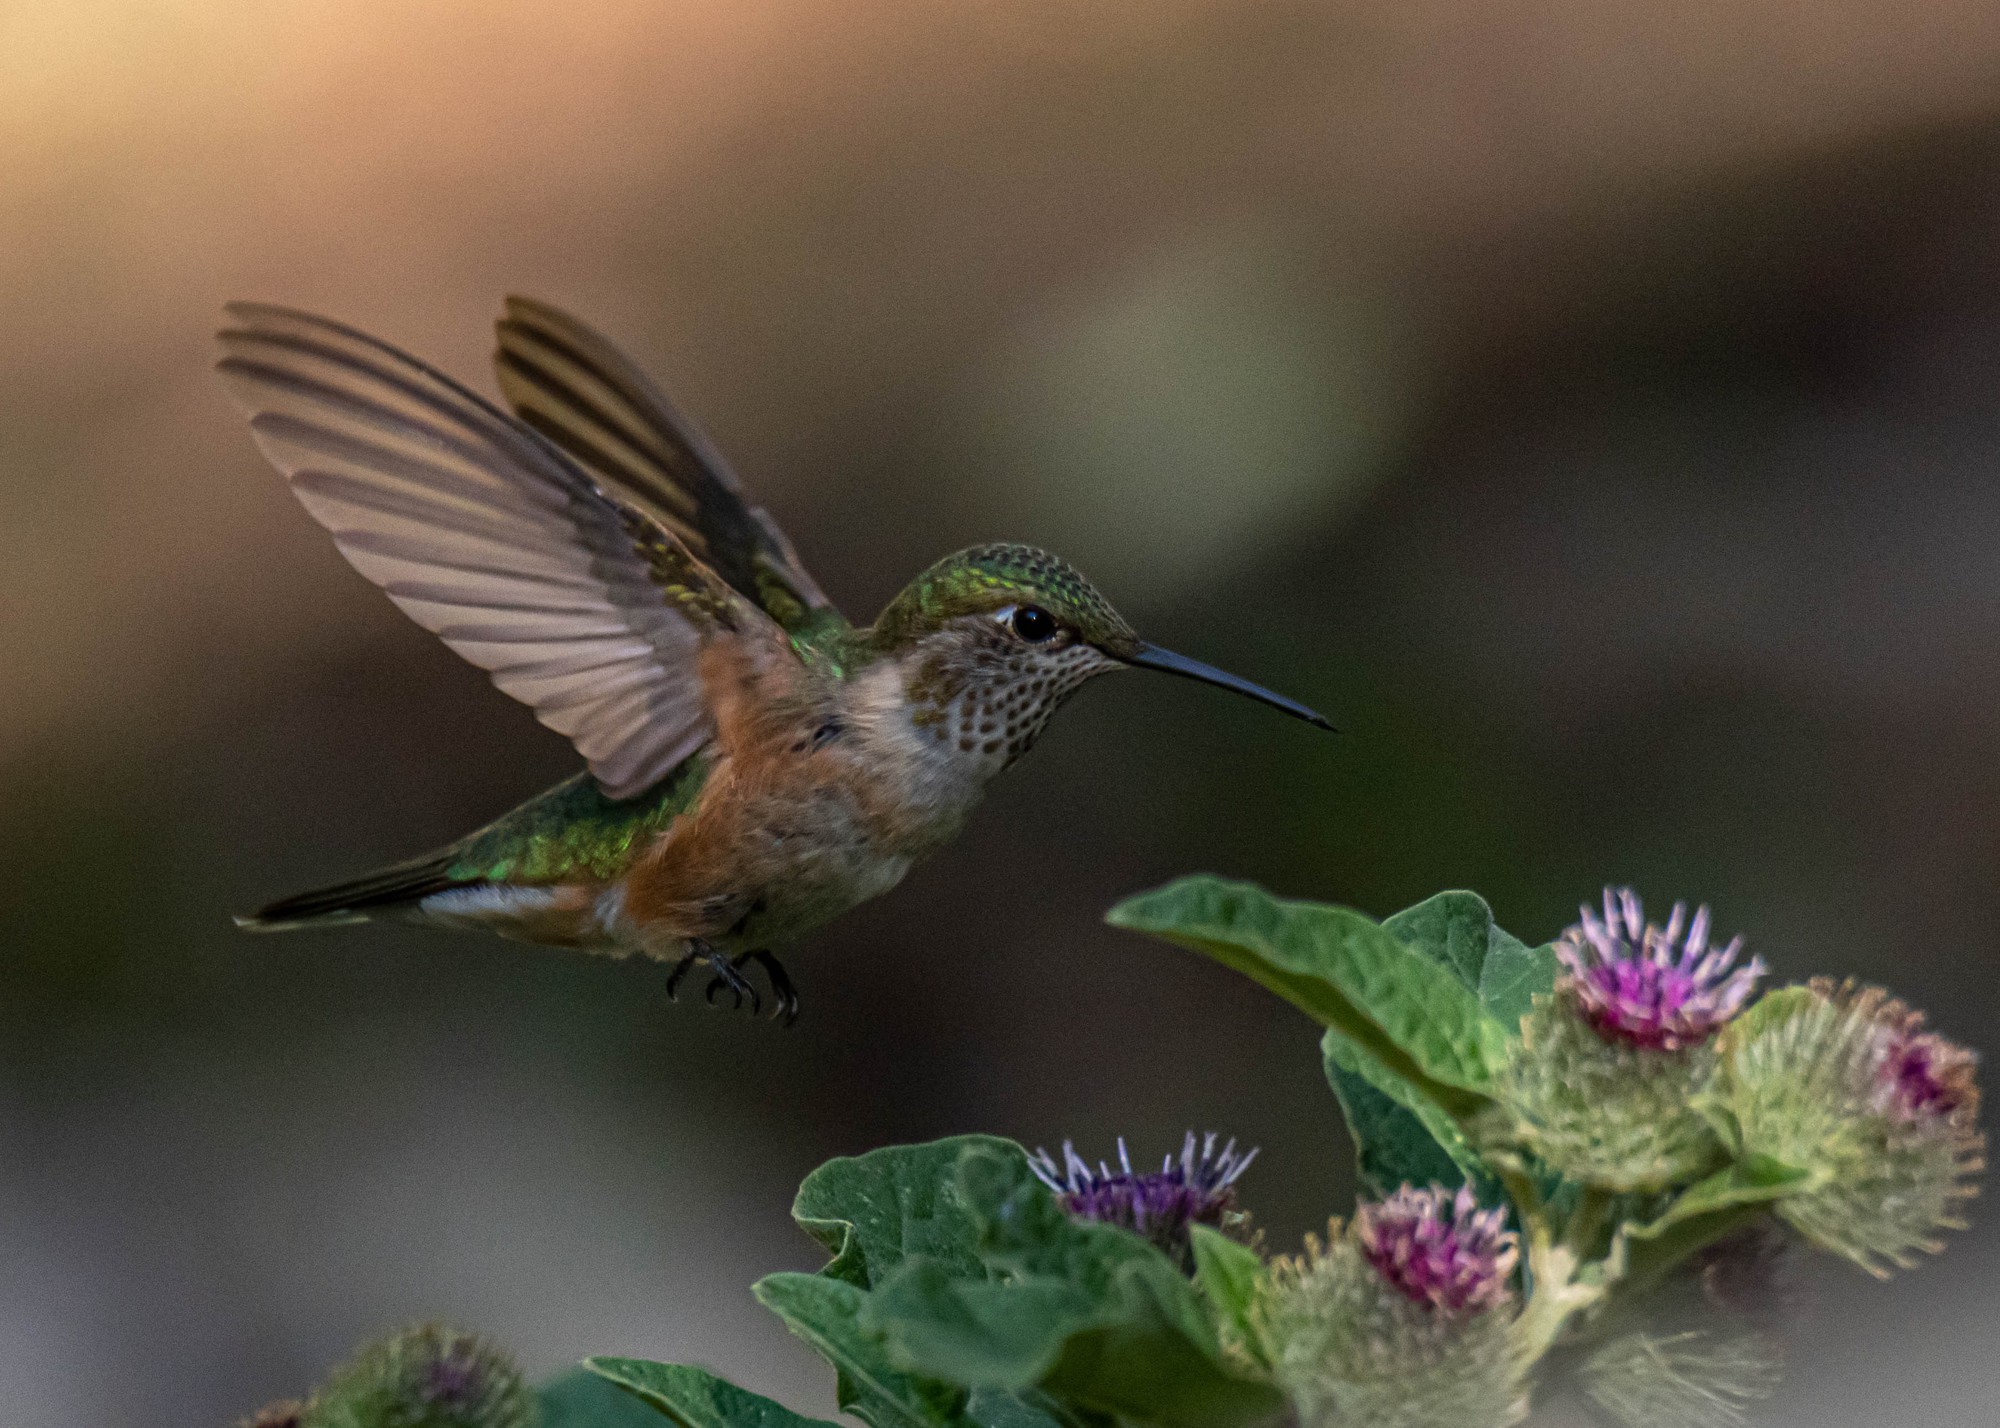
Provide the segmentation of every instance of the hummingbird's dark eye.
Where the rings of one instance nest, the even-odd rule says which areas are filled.
[[[1057,621],[1047,612],[1035,606],[1021,606],[1014,611],[1011,621],[1012,628],[1019,637],[1030,643],[1042,643],[1053,637],[1057,630]]]

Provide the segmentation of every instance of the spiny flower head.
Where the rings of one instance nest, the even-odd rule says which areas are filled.
[[[1641,1047],[1674,1050],[1704,1042],[1743,1007],[1765,967],[1759,958],[1731,970],[1743,942],[1739,936],[1720,949],[1709,945],[1710,917],[1707,906],[1697,909],[1690,924],[1685,903],[1675,903],[1665,928],[1645,921],[1640,900],[1631,889],[1605,889],[1602,919],[1586,906],[1581,909],[1581,923],[1566,930],[1554,949],[1567,974],[1563,984],[1593,1027],[1606,1038]]]
[[[371,1345],[330,1379],[306,1407],[303,1428],[530,1428],[536,1417],[535,1402],[510,1359],[478,1338],[435,1325],[423,1325]]]
[[[1240,1225],[1247,1217],[1236,1209],[1234,1185],[1259,1152],[1254,1148],[1240,1154],[1233,1138],[1218,1150],[1215,1132],[1199,1139],[1189,1131],[1179,1156],[1166,1156],[1158,1172],[1135,1172],[1122,1137],[1118,1140],[1119,1170],[1101,1162],[1095,1170],[1077,1154],[1071,1141],[1063,1142],[1064,1166],[1060,1169],[1046,1150],[1038,1150],[1029,1162],[1036,1176],[1056,1194],[1065,1211],[1077,1218],[1117,1225],[1145,1236],[1186,1270],[1193,1268],[1188,1228],[1196,1223],[1223,1230]]]
[[[1763,1154],[1812,1174],[1810,1186],[1776,1203],[1776,1212],[1813,1241],[1878,1274],[1915,1264],[1917,1252],[1941,1249],[1937,1230],[1965,1227],[1959,1205],[1974,1194],[1985,1141],[1976,1126],[1978,1099],[1973,1053],[1921,1028],[1922,1016],[1881,989],[1818,979],[1767,996],[1724,1034],[1712,1114],[1738,1154]]]
[[[1390,1243],[1415,1239],[1414,1228],[1461,1224],[1458,1201],[1444,1192],[1405,1190],[1344,1227],[1335,1221],[1324,1246],[1308,1235],[1304,1255],[1273,1260],[1250,1309],[1253,1331],[1302,1428],[1502,1428],[1524,1415],[1523,1370],[1502,1260],[1511,1268],[1512,1243],[1500,1246],[1497,1228],[1482,1224],[1470,1237],[1489,1243],[1492,1273],[1472,1276],[1482,1292],[1468,1296],[1460,1312],[1451,1312],[1429,1294],[1413,1294],[1390,1249]],[[1428,1258],[1420,1254],[1404,1257],[1405,1265]]]
[[[1360,1206],[1355,1218],[1355,1236],[1365,1257],[1387,1281],[1411,1299],[1450,1312],[1485,1309],[1504,1299],[1518,1256],[1518,1237],[1507,1229],[1504,1209],[1481,1210],[1469,1185],[1454,1194],[1440,1186],[1422,1189],[1406,1184],[1386,1201]]]
[[[1673,1051],[1601,1035],[1572,997],[1561,991],[1536,998],[1495,1084],[1497,1106],[1475,1126],[1475,1136],[1491,1152],[1527,1150],[1551,1168],[1576,1181],[1618,1191],[1657,1191],[1704,1175],[1720,1153],[1715,1131],[1694,1106],[1713,1078],[1716,1056],[1713,1043],[1698,1043]]]
[[[1586,1395],[1610,1418],[1628,1428],[1750,1428],[1752,1406],[1776,1391],[1780,1369],[1770,1343],[1751,1333],[1722,1337],[1701,1330],[1663,1335],[1639,1329],[1614,1338],[1591,1353],[1579,1366],[1578,1377]]]

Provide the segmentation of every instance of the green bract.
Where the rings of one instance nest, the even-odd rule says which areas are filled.
[[[1523,1025],[1523,1038],[1498,1080],[1499,1111],[1482,1123],[1481,1134],[1491,1142],[1525,1148],[1556,1172],[1578,1182],[1619,1191],[1657,1191],[1694,1180],[1716,1167],[1723,1157],[1716,1135],[1692,1104],[1713,1078],[1716,1052],[1706,1045],[1667,1051],[1607,1041],[1559,994],[1538,998]]]

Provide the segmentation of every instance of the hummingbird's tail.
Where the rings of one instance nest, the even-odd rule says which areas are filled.
[[[463,880],[449,876],[450,857],[441,856],[400,864],[347,882],[282,898],[247,916],[235,917],[237,927],[254,932],[286,931],[308,926],[330,926],[363,922],[406,909],[433,894],[464,885]]]

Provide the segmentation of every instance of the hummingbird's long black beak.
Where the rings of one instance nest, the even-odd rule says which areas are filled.
[[[1247,696],[1328,731],[1335,729],[1325,718],[1309,707],[1224,671],[1161,648],[1141,643],[1133,653],[1120,652],[1116,657],[1135,667],[1160,671],[1201,681]]]

